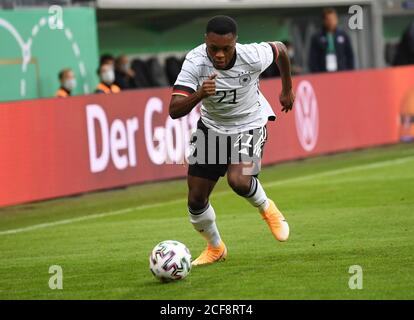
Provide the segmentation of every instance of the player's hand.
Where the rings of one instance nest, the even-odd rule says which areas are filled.
[[[282,112],[288,113],[291,109],[292,110],[295,99],[295,96],[292,90],[288,90],[290,91],[282,91],[281,96],[280,94],[279,100],[282,106]]]
[[[208,80],[205,80],[199,90],[199,93],[202,99],[203,99],[210,96],[214,96],[216,93],[216,86],[215,79],[217,76],[217,74],[213,74],[209,76]]]

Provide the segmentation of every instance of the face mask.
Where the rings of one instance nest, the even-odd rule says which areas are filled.
[[[101,74],[101,78],[103,82],[109,85],[113,83],[115,79],[114,71],[113,70],[109,70],[102,73]]]
[[[72,79],[68,79],[64,80],[63,85],[64,88],[68,91],[72,91],[76,86],[76,79],[74,78],[70,78]]]

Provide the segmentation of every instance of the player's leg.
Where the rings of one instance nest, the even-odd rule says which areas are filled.
[[[289,236],[289,227],[283,215],[272,200],[268,199],[266,194],[258,178],[261,166],[261,158],[263,154],[263,150],[267,137],[267,131],[265,126],[242,134],[237,137],[238,145],[234,143],[233,147],[237,149],[240,156],[241,163],[233,163],[228,166],[227,176],[228,182],[232,189],[239,195],[247,199],[253,206],[257,208],[268,225],[275,238],[280,241],[286,241]],[[250,151],[246,154],[246,148]]]
[[[192,265],[200,265],[207,264],[223,260],[226,258],[227,250],[220,236],[216,223],[216,215],[213,207],[209,201],[209,197],[217,181],[197,176],[188,175],[187,181],[189,190],[188,197],[188,205],[190,220],[195,230],[199,232],[207,241],[207,247],[196,260],[193,261]]]
[[[219,246],[221,239],[215,221],[216,218],[214,210],[209,201],[209,197],[217,181],[210,180],[200,177],[188,175],[187,179],[188,189],[188,208],[190,216],[190,220],[196,230],[205,238],[207,242],[213,246]]]
[[[245,172],[251,168],[251,164],[230,164],[227,173],[228,182],[232,189],[239,195],[247,199],[248,202],[258,209],[263,218],[267,223],[273,235],[279,241],[286,241],[289,236],[289,227],[283,215],[272,200],[268,199],[266,194],[260,182],[257,177],[250,175],[245,175]]]

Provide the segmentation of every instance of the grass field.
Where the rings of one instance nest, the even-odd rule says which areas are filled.
[[[226,262],[204,267],[194,268],[188,278],[176,283],[162,284],[155,280],[148,268],[148,255],[153,246],[161,240],[172,239],[186,243],[195,258],[204,247],[204,242],[189,223],[186,211],[186,184],[184,180],[144,185],[123,189],[0,209],[0,299],[414,299],[414,144],[405,144],[316,158],[269,167],[262,171],[261,180],[269,197],[274,199],[290,223],[291,237],[287,243],[277,243],[256,211],[244,200],[232,193],[224,180],[219,183],[212,198],[222,236],[228,247],[229,255]],[[50,265],[60,265],[63,269],[63,290],[51,290],[48,286]],[[363,270],[363,290],[350,290],[347,284],[351,275],[348,271],[351,265],[360,265]]]

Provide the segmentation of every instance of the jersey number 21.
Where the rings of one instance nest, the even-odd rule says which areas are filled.
[[[237,104],[236,98],[237,100],[236,92],[235,88],[234,90],[229,91],[217,91],[217,95],[221,95],[223,96],[219,99],[218,103],[224,103],[233,104]],[[233,96],[231,100],[229,101],[224,101],[227,95],[227,92],[229,93],[229,95],[233,94]]]

